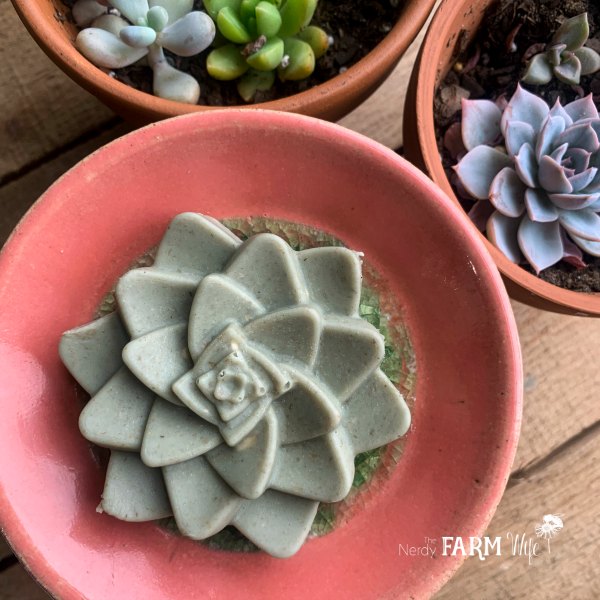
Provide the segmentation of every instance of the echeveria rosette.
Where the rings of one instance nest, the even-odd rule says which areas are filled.
[[[566,20],[556,32],[544,52],[534,55],[527,65],[522,81],[529,84],[540,85],[549,83],[555,77],[566,84],[577,85],[581,82],[579,77],[592,74],[600,70],[600,56],[594,49],[583,46],[589,37],[589,25],[586,12]]]
[[[520,264],[525,258],[537,273],[563,259],[583,267],[582,250],[593,256],[600,256],[600,164],[600,119],[591,95],[562,106],[558,100],[551,109],[542,99],[519,86],[503,112],[495,102],[484,100],[463,100],[462,141],[467,152],[454,168],[464,191],[479,201],[470,213],[480,218],[484,214],[487,218],[486,235],[510,260]]]
[[[381,334],[357,315],[362,282],[359,254],[341,247],[324,247],[296,252],[274,234],[258,234],[244,243],[214,219],[189,212],[175,217],[161,242],[153,267],[132,270],[121,278],[115,291],[119,310],[64,334],[59,349],[65,365],[92,397],[80,416],[80,430],[88,440],[112,450],[100,509],[123,520],[146,521],[173,515],[181,533],[194,539],[205,539],[231,524],[262,549],[277,557],[291,556],[300,548],[310,529],[319,503],[343,500],[353,484],[355,455],[395,440],[406,432],[411,418],[401,395],[379,368],[385,352]]]
[[[198,54],[212,43],[216,31],[213,21],[205,12],[193,11],[193,0],[110,0],[109,5],[117,10],[119,14],[112,14],[105,4],[94,0],[78,0],[73,7],[74,18],[82,29],[76,39],[76,46],[85,57],[97,66],[110,69],[119,69],[130,65],[146,57],[153,72],[153,91],[155,95],[166,99],[193,104],[197,103],[200,96],[200,86],[194,77],[179,70],[169,64],[164,53],[164,48],[179,56],[188,57]]]

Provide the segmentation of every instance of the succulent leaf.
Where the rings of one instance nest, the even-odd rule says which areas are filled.
[[[549,83],[553,77],[553,66],[550,62],[546,54],[541,53],[536,55],[529,61],[524,75],[521,80],[526,83],[533,85],[543,85]]]
[[[538,188],[527,188],[525,195],[525,204],[529,218],[533,221],[538,222],[550,222],[558,220],[558,210],[552,202],[545,191]]]
[[[246,102],[251,102],[253,99],[257,91],[266,91],[270,89],[274,83],[275,79],[275,75],[273,71],[261,71],[251,70],[241,77],[237,85],[237,88],[240,95]]]
[[[287,66],[281,66],[278,71],[280,80],[301,80],[307,77],[314,71],[315,65],[315,55],[310,45],[302,40],[295,38],[287,38],[285,41],[285,54],[288,58]]]
[[[591,208],[596,202],[600,196],[600,194],[581,194],[573,193],[571,194],[549,194],[548,196],[555,206],[561,209],[568,210],[580,210],[586,208]]]
[[[522,181],[532,188],[538,187],[538,166],[534,150],[530,144],[526,143],[521,148],[518,155],[514,157],[516,171],[519,175]]]
[[[274,37],[267,41],[261,49],[247,57],[246,61],[249,66],[259,71],[272,71],[280,64],[284,54],[284,42],[280,38]]]
[[[575,174],[568,179],[573,189],[573,192],[580,192],[591,184],[598,172],[598,168],[593,167]]]
[[[75,42],[78,49],[85,57],[97,66],[112,69],[122,68],[131,65],[147,55],[148,51],[147,48],[135,48],[126,44],[113,34],[102,29],[92,27],[84,29],[79,32]]]
[[[482,144],[489,145],[495,144],[501,138],[500,123],[502,112],[494,102],[487,100],[477,101],[473,101],[466,99],[462,99],[462,117],[463,121],[462,134],[463,143],[466,149],[470,150]]]
[[[558,222],[534,222],[526,214],[522,219],[519,225],[517,237],[519,246],[527,260],[537,272],[537,273],[561,260],[563,255],[563,246]]]
[[[149,62],[153,70],[153,88],[154,94],[162,98],[188,104],[196,104],[200,96],[200,86],[194,77],[173,67],[166,61],[162,48],[158,48],[155,53],[151,53]]]
[[[89,27],[93,21],[102,15],[107,14],[107,7],[94,0],[77,0],[72,8],[72,15],[75,22],[79,27]]]
[[[507,124],[505,135],[505,143],[507,151],[511,157],[518,155],[523,145],[527,144],[531,146],[535,145],[536,135],[532,126],[527,123],[519,121],[512,121]]]
[[[301,29],[309,24],[315,12],[317,4],[317,0],[286,0],[281,9],[282,24],[279,33],[281,37],[288,37],[295,36]]]
[[[216,21],[219,13],[223,8],[229,8],[235,12],[239,11],[242,0],[203,0],[204,6],[207,12],[215,22]]]
[[[167,24],[171,24],[184,16],[193,10],[194,0],[149,0],[150,12],[154,8],[163,8],[167,12],[168,18]]]
[[[110,0],[110,4],[115,8],[133,24],[137,25],[141,23],[145,24],[146,18],[149,9],[148,0]]]
[[[561,211],[559,215],[559,222],[568,232],[578,237],[592,241],[600,242],[600,216],[592,211],[584,209],[575,211],[571,210],[567,211]]]
[[[257,4],[255,9],[256,27],[258,35],[263,35],[268,38],[277,35],[278,32],[282,24],[282,18],[278,9],[271,3],[264,0]]]
[[[219,13],[217,19],[217,25],[221,33],[231,42],[238,44],[245,44],[252,41],[252,36],[237,14],[230,7],[224,7]]]
[[[298,33],[297,38],[309,44],[312,49],[316,59],[317,59],[324,55],[329,47],[329,37],[325,31],[319,27],[315,26],[308,26]]]
[[[165,8],[157,5],[150,8],[147,14],[147,18],[148,26],[153,29],[157,32],[161,32],[166,26],[169,22],[169,14]]]
[[[503,113],[501,121],[501,130],[505,134],[507,125],[509,121],[522,121],[527,123],[532,126],[537,135],[549,112],[548,106],[544,100],[522,88],[519,84],[516,90]]]
[[[508,259],[517,264],[524,259],[517,241],[517,233],[520,220],[511,218],[501,214],[496,210],[488,220],[486,228],[487,235],[490,240]]]
[[[538,176],[539,182],[542,188],[551,193],[569,194],[574,190],[568,178],[563,167],[549,156],[545,155],[540,159],[538,167]]]
[[[111,33],[117,37],[120,38],[120,33],[124,28],[129,26],[129,24],[124,18],[109,14],[104,14],[93,21],[92,27],[104,30]]]
[[[215,32],[215,28],[214,23],[207,14],[199,11],[193,11],[188,14],[171,25],[168,25],[161,33],[159,39],[160,45],[180,56],[187,57],[196,55],[208,47],[214,38]]]
[[[524,200],[527,187],[521,180],[513,168],[509,167],[505,167],[496,176],[492,182],[489,192],[489,200],[499,212],[508,217],[518,217],[524,212],[525,208]]]
[[[155,30],[149,27],[132,25],[134,26],[128,26],[122,29],[119,34],[122,41],[134,48],[146,48],[155,42],[157,34]]]
[[[573,51],[583,46],[589,35],[589,26],[587,13],[582,13],[565,21],[555,33],[550,44],[565,44],[567,50]]]
[[[479,146],[468,152],[455,168],[457,174],[466,190],[475,198],[482,199],[488,199],[490,188],[494,179],[503,168],[510,167],[512,163],[508,155],[493,148],[486,146]]]
[[[572,121],[579,121],[589,119],[597,120],[599,118],[599,114],[594,102],[592,94],[589,94],[584,97],[571,102],[565,105],[564,112],[569,115]],[[572,122],[567,124],[568,126],[572,125]],[[561,106],[559,102],[557,106]]]
[[[590,75],[600,70],[600,55],[593,49],[587,47],[583,47],[574,51],[574,55],[579,61],[581,65],[581,75]]]
[[[531,144],[533,147],[535,144],[535,153],[538,161],[545,155],[549,154],[556,146],[556,142],[558,138],[564,131],[566,127],[565,120],[559,116],[554,117],[549,115],[546,120],[537,138],[537,142]],[[508,134],[512,125],[511,121],[507,130],[507,143],[509,138]]]
[[[231,44],[214,49],[207,57],[207,69],[209,74],[216,79],[224,81],[234,80],[241,76],[248,71],[249,67],[239,48],[232,44]]]
[[[579,84],[582,71],[582,66],[577,56],[573,55],[561,62],[562,63],[554,68],[554,73],[558,80],[571,85],[577,85]]]

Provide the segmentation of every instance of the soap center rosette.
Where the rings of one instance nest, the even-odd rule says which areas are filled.
[[[338,246],[295,251],[273,234],[259,234],[243,242],[216,220],[191,212],[174,218],[160,244],[154,266],[128,271],[115,288],[119,310],[62,335],[60,356],[71,373],[92,397],[80,416],[80,430],[87,439],[111,450],[100,510],[127,521],[148,521],[173,515],[181,533],[194,539],[205,539],[231,524],[259,547],[279,558],[290,556],[300,548],[308,534],[319,503],[343,500],[352,487],[355,454],[379,447],[404,435],[410,424],[409,411],[400,393],[379,368],[385,352],[382,334],[358,316],[362,277],[359,254]]]

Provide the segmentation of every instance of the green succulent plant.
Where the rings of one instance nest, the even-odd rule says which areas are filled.
[[[328,35],[320,28],[310,24],[319,0],[204,0],[205,9],[215,22],[218,30],[217,47],[211,51],[207,59],[207,69],[209,74],[216,79],[225,81],[238,80],[237,88],[243,99],[250,102],[258,91],[267,91],[274,83],[276,70],[280,80],[301,80],[311,75],[315,66],[315,60],[325,53],[329,45]]]
[[[591,75],[600,69],[600,55],[592,49],[584,46],[589,36],[589,25],[586,12],[565,21],[555,33],[544,52],[537,54],[529,61],[522,81],[529,84],[540,85],[549,83],[555,77],[566,84],[579,85],[581,75]]]

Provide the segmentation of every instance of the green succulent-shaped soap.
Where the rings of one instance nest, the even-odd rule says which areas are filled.
[[[380,333],[358,315],[361,286],[361,265],[358,253],[337,246],[295,251],[274,234],[258,234],[243,243],[216,220],[190,212],[175,217],[160,244],[154,266],[131,270],[120,279],[115,292],[120,310],[64,334],[59,348],[63,363],[92,397],[80,416],[80,430],[88,440],[112,450],[100,509],[127,521],[146,521],[173,515],[181,533],[194,539],[205,539],[231,524],[262,549],[277,557],[291,556],[303,545],[320,503],[341,501],[352,488],[355,455],[382,446],[407,432],[411,414],[399,392],[380,369],[385,347]]]
[[[315,60],[324,54],[329,44],[327,33],[318,27],[309,25],[317,5],[317,0],[204,0],[204,5],[209,15],[215,20],[221,43],[207,57],[207,70],[212,77],[225,81],[238,79],[238,91],[245,101],[251,101],[257,91],[268,90],[274,83],[276,70],[281,80],[300,80],[309,77],[315,68]]]

